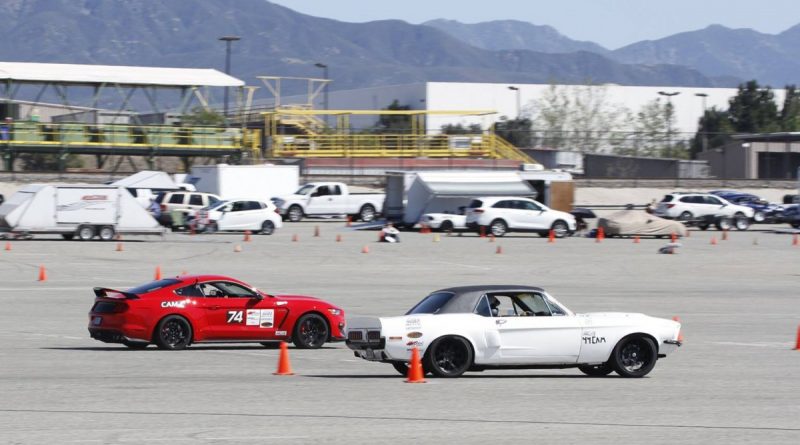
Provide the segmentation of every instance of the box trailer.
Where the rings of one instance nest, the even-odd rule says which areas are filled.
[[[89,240],[97,237],[103,240],[113,240],[117,234],[164,234],[164,229],[136,200],[125,188],[107,185],[66,185],[37,184],[26,186],[16,193],[0,206],[0,237],[29,237],[35,234],[61,234],[64,239],[76,238],[83,240]]]
[[[225,199],[247,198],[264,202],[270,202],[271,198],[294,193],[299,187],[299,166],[273,165],[269,164],[245,166],[219,164],[211,166],[198,166],[192,167],[191,176],[188,181],[196,186],[197,191],[215,194]]]

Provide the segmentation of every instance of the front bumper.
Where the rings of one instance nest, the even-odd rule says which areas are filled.
[[[665,340],[662,344],[659,349],[659,357],[663,357],[671,353],[676,351],[681,345],[682,347],[682,342],[678,340]]]

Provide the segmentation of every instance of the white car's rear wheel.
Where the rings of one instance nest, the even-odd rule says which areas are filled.
[[[643,377],[649,373],[655,365],[657,360],[657,349],[654,342],[650,338],[640,335],[632,335],[622,339],[616,346],[613,351],[609,361],[616,372],[623,377],[638,378]]]
[[[461,337],[451,336],[437,339],[428,349],[423,360],[423,367],[426,372],[430,372],[439,377],[451,378],[460,376],[469,369],[472,365],[474,354],[471,346],[467,340]]]
[[[275,224],[271,221],[267,220],[262,223],[260,233],[264,235],[272,235],[275,229]]]

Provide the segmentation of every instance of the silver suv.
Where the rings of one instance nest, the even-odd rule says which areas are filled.
[[[718,228],[723,228],[733,220],[738,230],[745,229],[749,224],[749,220],[753,218],[755,212],[752,208],[731,203],[723,198],[709,193],[683,193],[675,192],[666,195],[657,206],[654,212],[656,216],[683,221],[694,221],[701,220],[696,224],[703,230],[707,229],[711,222],[717,223]],[[726,219],[720,227],[720,219]]]

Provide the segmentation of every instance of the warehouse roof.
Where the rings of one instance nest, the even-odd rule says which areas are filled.
[[[236,78],[212,69],[171,68],[151,67],[94,65],[35,63],[9,62],[0,62],[0,80],[9,80],[17,82],[36,83],[64,83],[86,85],[108,84],[113,85],[140,86],[189,87],[197,86],[228,87],[244,86],[244,82]]]

